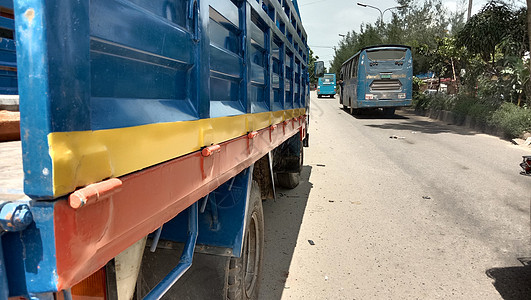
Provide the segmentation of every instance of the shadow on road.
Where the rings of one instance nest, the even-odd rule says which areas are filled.
[[[442,124],[441,122],[433,120],[429,121],[425,121],[414,118],[408,117],[411,113],[404,111],[399,111],[396,119],[404,119],[409,121],[393,123],[373,124],[364,125],[370,127],[391,130],[413,131],[418,132],[429,134],[452,133],[462,135],[474,135],[478,134],[478,132],[467,127],[448,124]]]
[[[358,111],[351,114],[354,118],[362,120],[366,119],[370,120],[372,119],[376,120],[381,119],[409,119],[408,117],[398,114],[388,115],[383,112],[383,110],[375,109],[363,109]],[[350,109],[346,108],[348,109],[341,108],[341,110],[345,111],[346,113],[350,114]]]
[[[468,130],[463,127],[451,126],[453,127],[443,125],[439,123],[430,122],[426,121],[412,120],[409,122],[395,123],[373,124],[365,125],[365,126],[382,129],[389,130],[414,131],[429,134],[452,133],[463,135],[474,135],[478,133],[472,130]]]
[[[493,285],[499,293],[502,298],[506,300],[528,300],[531,296],[531,264],[526,264],[526,265],[517,267],[493,268],[486,271],[487,277],[494,279]]]
[[[309,180],[312,168],[311,166],[303,166],[301,174],[301,180],[298,186],[292,190],[277,188],[277,201],[269,200],[263,202],[265,227],[265,238],[264,261],[259,299],[281,299],[284,289],[297,241],[300,229],[310,192],[314,185]]]

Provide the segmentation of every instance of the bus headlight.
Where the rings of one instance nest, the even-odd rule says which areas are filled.
[[[374,99],[374,95],[372,94],[366,94],[365,96],[365,100],[373,100]]]
[[[406,94],[404,93],[399,93],[398,96],[399,99],[405,99],[406,98]]]

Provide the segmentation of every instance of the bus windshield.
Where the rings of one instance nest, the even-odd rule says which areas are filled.
[[[331,74],[325,74],[322,78],[322,84],[333,84],[335,80],[335,75]]]
[[[403,50],[391,49],[389,50],[388,50],[367,51],[367,55],[370,60],[374,61],[395,60],[400,60],[404,59],[406,54],[406,50]]]

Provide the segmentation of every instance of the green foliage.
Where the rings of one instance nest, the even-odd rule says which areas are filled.
[[[456,117],[462,122],[468,115],[478,122],[499,126],[509,136],[516,136],[531,128],[531,111],[517,106],[531,107],[531,75],[529,61],[522,58],[529,49],[529,41],[526,8],[514,8],[515,1],[491,0],[479,12],[464,23],[468,0],[458,0],[459,7],[456,12],[447,13],[441,0],[397,0],[399,9],[391,10],[392,16],[388,24],[379,19],[373,24],[363,24],[358,31],[353,30],[338,44],[330,71],[338,74],[342,63],[364,47],[379,44],[402,44],[411,46],[414,60],[414,75],[432,70],[440,77],[454,78],[460,83],[458,96],[450,96],[442,94],[427,95],[420,92],[421,81],[414,78],[414,107],[421,110],[432,109],[453,111]]]
[[[453,96],[442,93],[436,93],[438,94],[431,95],[429,96],[430,100],[428,107],[430,109],[439,110],[443,110],[452,111],[455,106],[456,100],[457,99]]]
[[[354,30],[347,34],[336,48],[335,55],[331,65],[331,72],[335,72],[338,76],[342,64],[348,59],[364,47],[381,44],[402,44],[411,46],[414,59],[414,74],[426,72],[430,70],[431,62],[431,58],[426,56],[427,52],[423,52],[422,48],[436,48],[436,42],[435,37],[444,38],[447,34],[451,19],[447,17],[442,0],[398,0],[398,9],[391,10],[392,15],[390,23],[384,23],[379,19],[373,24],[363,24],[358,33]],[[464,18],[463,13],[452,14],[453,18],[453,24],[460,24]]]
[[[485,124],[490,118],[492,114],[499,106],[496,102],[491,99],[481,99],[464,94],[462,94],[457,96],[455,100],[455,104],[452,111],[457,119],[458,123],[463,122],[467,116],[471,117],[473,119],[478,123]]]
[[[531,131],[531,110],[524,107],[524,108],[518,106],[514,104],[508,103],[503,103],[500,108],[493,113],[489,121],[490,124],[502,129],[505,135],[509,138],[513,138],[521,136],[525,131]]]
[[[483,124],[487,124],[501,129],[507,138],[519,137],[525,132],[531,131],[531,110],[526,107],[520,107],[514,104],[505,102],[500,104],[497,99],[487,98],[478,98],[465,95],[452,96],[438,93],[440,94],[430,95],[419,94],[415,101],[415,108],[422,110],[432,109],[437,110],[447,110],[453,112],[457,122],[463,122],[467,116],[471,117],[476,123]]]
[[[308,73],[309,71],[310,82],[311,84],[315,84],[317,82],[317,78],[315,76],[315,62],[317,61],[318,57],[314,57],[314,53],[312,49],[310,49],[309,52]]]
[[[434,48],[430,49],[426,46],[423,48],[423,54],[428,60],[430,66],[429,69],[437,74],[441,77],[450,78],[457,78],[460,69],[464,67],[464,61],[466,61],[466,52],[464,48],[457,45],[454,37],[443,37],[441,38],[435,38],[436,44]]]
[[[420,93],[414,93],[413,97],[413,101],[412,106],[418,111],[424,111],[428,109],[430,101],[430,97],[424,94],[419,92]]]
[[[491,118],[492,114],[496,111],[497,107],[498,106],[493,103],[483,103],[480,101],[476,101],[472,103],[472,104],[469,108],[468,114],[467,115],[471,117],[477,122],[484,124],[488,122]]]
[[[414,95],[413,104],[416,110],[427,110],[431,109],[436,110],[446,110],[451,111],[455,106],[456,97],[452,95],[448,95],[443,93],[430,94],[418,93]]]
[[[496,48],[503,40],[506,36],[514,22],[513,13],[506,3],[496,1],[489,1],[482,9],[479,13],[471,17],[462,30],[457,34],[457,45],[465,47],[473,54],[479,55],[487,63],[495,61]]]
[[[381,36],[379,28],[375,26],[368,24],[362,24],[360,30],[359,34],[355,31],[349,32],[340,42],[339,47],[336,48],[334,58],[331,64],[330,73],[336,73],[339,79],[339,72],[343,63],[363,48],[368,46],[381,44],[384,42]]]
[[[423,110],[425,109],[424,105],[427,100],[427,96],[423,94],[421,90],[421,86],[424,85],[423,81],[417,77],[415,76],[414,75],[412,84],[413,94],[413,101],[412,106],[417,110]]]
[[[527,25],[527,8],[522,8],[515,11],[511,10],[511,22],[507,28],[504,37],[499,45],[498,44],[500,50],[503,54],[503,56],[522,57],[525,52],[529,50],[529,39]]]

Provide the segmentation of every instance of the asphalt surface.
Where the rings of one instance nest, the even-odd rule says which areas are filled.
[[[354,116],[341,109],[337,99],[318,98],[312,91],[310,127],[310,148],[305,148],[305,161],[300,185],[292,190],[277,190],[277,201],[264,201],[266,236],[265,260],[260,299],[531,299],[531,267],[523,265],[531,256],[530,229],[530,201],[531,177],[519,175],[521,155],[531,155],[531,149],[514,145],[505,140],[419,116],[407,111],[398,111],[394,117],[385,117],[380,114]]]

